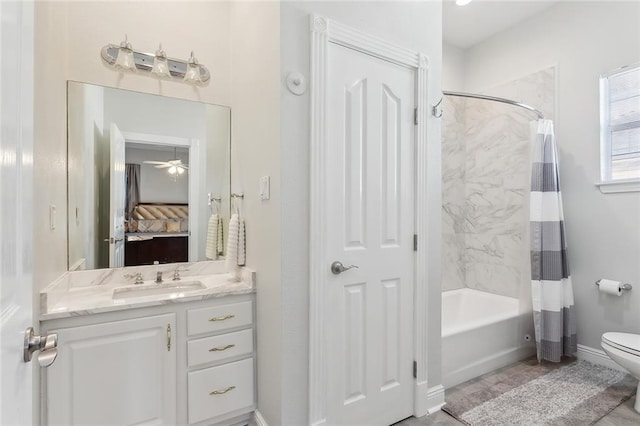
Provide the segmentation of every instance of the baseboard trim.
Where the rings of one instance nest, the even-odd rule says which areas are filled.
[[[513,348],[497,353],[492,354],[471,364],[462,366],[463,367],[450,371],[443,375],[443,385],[447,389],[482,375],[493,371],[529,357],[536,354],[536,348],[532,345],[525,345]]]
[[[414,417],[420,417],[431,414],[440,410],[445,403],[444,396],[444,388],[441,384],[429,388],[427,382],[415,383],[414,396]]]
[[[591,362],[595,364],[604,366],[620,371],[626,372],[627,371],[615,362],[602,350],[578,344],[577,347],[577,358],[581,360],[585,360]]]
[[[254,413],[254,420],[257,426],[268,426],[268,425],[264,418],[258,410],[255,410]]]
[[[433,387],[432,387],[427,390],[427,413],[432,414],[440,410],[445,404],[445,389],[443,385],[438,385]]]

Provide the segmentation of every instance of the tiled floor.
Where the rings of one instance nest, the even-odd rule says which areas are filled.
[[[633,407],[635,402],[636,396],[634,396],[617,407],[607,415],[598,421],[594,426],[640,426],[640,414],[635,411]],[[395,424],[394,426],[416,426],[439,425],[449,425],[454,426],[463,424],[445,412],[440,411],[429,416],[425,416],[420,418],[409,418]],[[464,383],[447,390],[446,395],[451,396],[460,393],[465,393],[465,388],[477,380],[474,380]]]

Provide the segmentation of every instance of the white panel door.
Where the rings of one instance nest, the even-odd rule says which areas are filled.
[[[46,370],[46,425],[176,425],[176,384],[175,313],[157,316],[54,330],[58,335],[58,360]]]
[[[34,325],[32,308],[33,290],[33,160],[33,10],[34,6],[32,2],[1,1],[0,6],[0,122],[1,126],[0,141],[0,272],[0,425],[32,425],[32,370],[37,363],[37,351],[31,364],[23,362],[22,353],[25,328]],[[38,208],[47,209],[46,200],[39,200]]]
[[[330,44],[328,55],[328,151],[326,177],[328,184],[325,203],[328,227],[326,252],[330,260],[359,266],[334,276],[327,264],[327,335],[329,377],[327,420],[329,424],[358,425],[388,425],[413,414],[412,338],[413,328],[414,257],[413,246],[414,222],[414,133],[413,114],[415,101],[414,74],[411,70],[335,44]]]
[[[110,131],[110,209],[109,264],[110,267],[124,267],[124,256],[125,244],[124,239],[125,235],[124,224],[125,217],[124,213],[126,201],[125,153],[125,139],[121,132],[115,124],[111,122]]]

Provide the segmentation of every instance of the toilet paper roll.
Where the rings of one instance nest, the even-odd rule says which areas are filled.
[[[622,292],[622,287],[621,289],[622,284],[618,281],[611,280],[605,279],[601,279],[599,285],[599,291],[603,293],[612,295],[616,296],[620,296]]]

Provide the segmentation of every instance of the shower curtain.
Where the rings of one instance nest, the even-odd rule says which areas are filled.
[[[572,286],[568,264],[561,193],[560,189],[556,146],[552,120],[540,120],[532,124],[536,127],[533,143],[530,203],[531,251],[531,277],[533,310],[538,361],[546,360],[558,363],[563,355],[573,355],[577,351],[575,311]]]

